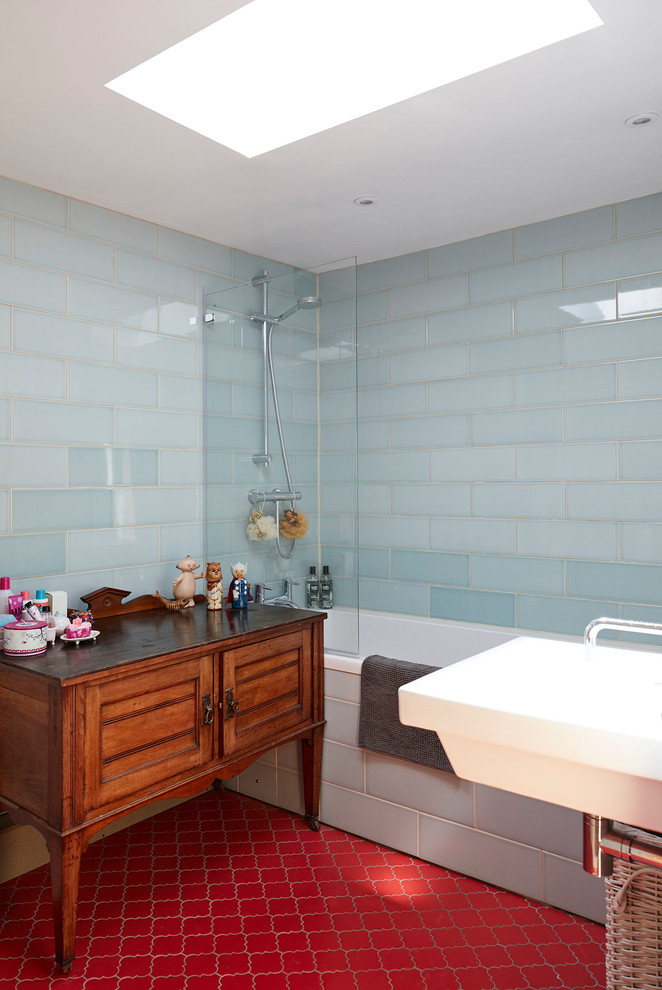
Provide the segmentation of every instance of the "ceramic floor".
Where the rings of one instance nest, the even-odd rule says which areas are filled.
[[[90,846],[83,859],[79,907],[77,957],[70,975],[62,976],[54,969],[49,878],[45,867],[0,886],[0,990],[37,990],[54,987],[70,990],[496,990],[584,990],[604,986],[603,928],[327,827],[313,834],[298,817],[230,792],[211,792]]]

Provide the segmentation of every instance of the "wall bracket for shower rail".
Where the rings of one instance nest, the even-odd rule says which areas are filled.
[[[262,505],[267,502],[271,503],[292,502],[302,498],[302,493],[298,491],[274,489],[270,492],[265,492],[259,489],[251,489],[248,493],[248,499],[252,505]]]

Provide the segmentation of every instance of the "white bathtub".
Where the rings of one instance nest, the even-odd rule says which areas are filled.
[[[465,781],[451,775],[358,748],[358,722],[362,659],[372,653],[441,667],[496,646],[521,634],[515,631],[373,612],[361,612],[359,623],[355,612],[334,608],[325,624],[326,725],[322,793],[322,822],[555,906],[598,921],[604,921],[604,882],[582,872],[582,822],[580,813]],[[296,764],[294,752],[288,751],[276,760],[274,786],[296,811],[292,798]]]
[[[356,611],[345,609],[334,609],[329,612],[325,625],[325,666],[333,669],[359,672],[361,660],[367,655],[376,654],[441,667],[501,644],[521,634],[515,631],[506,631],[491,627],[481,627],[402,615],[395,615],[376,612],[361,611],[359,620]]]

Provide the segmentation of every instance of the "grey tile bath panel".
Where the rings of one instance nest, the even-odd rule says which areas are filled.
[[[348,702],[326,698],[325,711],[327,723],[325,731],[325,738],[330,741],[339,742],[349,746],[358,747],[358,734],[359,706]]]
[[[256,762],[247,770],[238,775],[238,789],[241,793],[273,805],[277,804],[276,797],[276,767]]]
[[[580,863],[547,853],[543,853],[542,862],[542,901],[552,904],[570,912],[603,924],[605,923],[605,899],[604,880],[591,876],[584,871]]]
[[[474,814],[474,784],[441,770],[435,770],[374,752],[366,751],[366,791],[370,795],[452,821],[472,825]]]
[[[329,825],[413,855],[418,855],[418,815],[416,811],[391,804],[364,794],[323,782],[321,804],[321,820]]]
[[[541,896],[540,873],[541,854],[538,849],[489,834],[480,830],[424,815],[420,816],[420,857],[450,869],[538,900]]]
[[[361,792],[365,792],[364,781],[364,750],[346,746],[325,739],[322,766],[322,780]]]
[[[360,700],[360,675],[337,670],[327,669],[325,672],[325,697],[333,699],[352,702],[358,704]]]
[[[303,781],[301,773],[279,768],[277,772],[277,803],[278,807],[283,808],[299,815],[304,815],[304,809]]]
[[[276,751],[277,757],[277,765],[279,769],[283,768],[301,772],[302,767],[301,756],[301,742],[295,741],[280,746]]]
[[[582,816],[580,812],[483,785],[476,785],[476,826],[488,832],[579,861],[582,859]]]

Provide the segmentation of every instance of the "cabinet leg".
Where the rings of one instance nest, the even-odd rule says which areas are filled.
[[[72,833],[64,836],[50,835],[47,840],[50,856],[50,862],[55,944],[55,959],[64,974],[70,971],[74,958],[80,868],[83,846],[81,833]]]
[[[304,795],[305,819],[312,831],[320,830],[319,814],[322,754],[323,750],[323,725],[313,730],[311,739],[302,739],[302,752]]]

